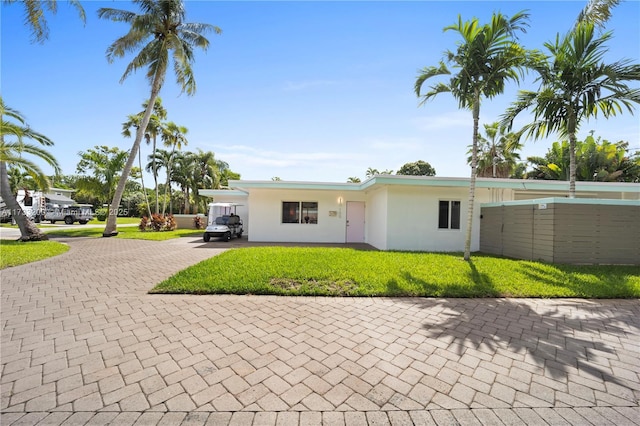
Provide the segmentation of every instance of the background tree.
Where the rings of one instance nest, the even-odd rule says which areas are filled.
[[[158,135],[163,133],[165,125],[162,121],[166,119],[167,113],[166,109],[162,105],[162,99],[158,96],[153,107],[153,112],[149,120],[144,136],[147,145],[152,144],[152,158],[156,151],[157,147],[157,139]],[[122,124],[123,128],[122,135],[128,138],[132,137],[131,128],[139,129],[145,111],[148,105],[148,100],[142,103],[143,110],[137,114],[128,116],[128,120]],[[152,175],[154,179],[155,205],[155,213],[159,213],[158,200],[158,172],[155,163],[152,163],[151,168]],[[141,155],[141,147],[138,152],[139,166],[141,170],[143,169]],[[140,174],[144,194],[146,197],[146,192],[144,183],[143,174]],[[149,217],[151,217],[151,211],[149,206]]]
[[[523,128],[527,135],[536,139],[547,137],[554,133],[569,140],[569,197],[575,198],[577,132],[585,119],[601,115],[605,118],[613,117],[625,109],[633,114],[634,104],[640,103],[640,89],[628,87],[627,82],[640,80],[640,65],[623,60],[609,64],[602,62],[607,49],[604,44],[613,37],[610,31],[596,38],[594,31],[594,23],[587,21],[577,23],[575,28],[562,37],[558,34],[554,43],[548,42],[544,44],[550,55],[546,60],[542,60],[533,68],[538,74],[536,81],[541,84],[537,91],[520,90],[516,102],[506,110],[501,122],[510,129],[516,116],[525,110],[533,109],[534,121]]]
[[[125,188],[125,184],[131,170],[142,139],[150,119],[155,101],[162,87],[171,57],[177,82],[182,92],[186,92],[189,96],[195,93],[196,85],[191,65],[194,59],[194,48],[198,47],[206,50],[209,44],[208,40],[203,34],[209,31],[220,34],[220,28],[207,24],[185,23],[185,9],[183,0],[158,1],[154,0],[136,0],[135,3],[141,8],[142,14],[110,8],[102,8],[98,10],[98,17],[118,22],[124,22],[131,25],[129,32],[115,41],[107,50],[107,58],[109,62],[138,50],[136,55],[127,67],[120,81],[122,82],[132,73],[141,68],[147,68],[146,74],[151,86],[151,91],[147,106],[127,161],[112,200],[112,205],[119,205]],[[103,236],[111,236],[116,234],[116,212],[110,212]]]
[[[480,25],[477,18],[464,22],[459,15],[457,24],[446,27],[443,31],[455,31],[460,35],[461,39],[455,52],[449,51],[445,52],[444,59],[438,66],[426,67],[420,71],[414,86],[416,95],[423,100],[419,104],[423,105],[440,93],[451,93],[458,102],[460,108],[472,110],[473,128],[471,174],[469,189],[467,223],[464,256],[465,261],[470,259],[470,254],[475,193],[479,117],[482,98],[492,98],[504,92],[505,82],[510,81],[518,82],[526,66],[535,52],[526,52],[516,41],[516,31],[526,31],[529,14],[520,11],[510,19],[499,13],[494,13],[490,24]],[[452,75],[445,61],[459,72],[451,76],[446,83],[440,82],[430,87],[426,93],[422,93],[422,88],[426,81],[434,77]]]
[[[170,147],[171,151],[170,156],[166,157],[168,161],[165,165],[167,172],[168,179],[172,173],[172,165],[176,150],[180,150],[189,143],[186,136],[189,130],[185,126],[181,126],[169,120],[163,128],[162,139],[165,147]],[[171,185],[170,178],[165,187],[164,198],[165,196],[165,203],[163,203],[163,216],[166,209],[166,203],[167,191],[170,195]],[[171,202],[172,198],[170,196],[170,210],[172,210]]]
[[[361,179],[357,177],[349,177],[347,180],[348,183],[360,183],[361,181]]]
[[[478,140],[477,167],[477,175],[480,177],[509,178],[514,172],[520,159],[518,151],[522,149],[521,136],[519,133],[514,133],[510,132],[505,134],[505,129],[501,128],[497,122],[484,125],[486,137],[479,135]],[[467,160],[470,165],[472,159],[470,155]],[[471,146],[468,152],[471,153]]]
[[[24,156],[27,153],[45,162],[53,168],[56,175],[61,171],[56,159],[46,150],[35,144],[26,143],[24,139],[30,139],[44,146],[50,146],[54,143],[45,136],[35,131],[28,126],[24,117],[17,111],[5,105],[3,100],[0,96],[0,195],[10,211],[20,230],[21,234],[20,241],[31,241],[46,240],[47,236],[39,229],[35,225],[22,211],[11,188],[9,178],[9,168],[16,169],[32,178],[42,191],[47,191],[50,185],[48,177],[36,163]]]
[[[576,141],[576,180],[581,181],[605,181],[636,182],[640,181],[640,152],[632,153],[628,151],[629,143],[625,142],[612,143],[599,137],[597,139],[590,135],[583,141]],[[569,180],[570,158],[570,146],[567,140],[560,142],[554,142],[547,152],[544,157],[529,157],[528,160],[534,169],[528,173],[528,177],[535,179],[556,180]]]
[[[100,203],[108,203],[109,211],[116,213],[120,205],[114,205],[110,204],[118,181],[124,168],[128,153],[116,147],[100,146],[95,146],[94,148],[79,152],[80,160],[75,171],[80,174],[81,178],[77,182],[77,189],[84,192],[92,195],[98,199]],[[138,170],[133,170],[134,177]]]
[[[412,163],[406,163],[398,170],[396,174],[399,175],[426,176],[436,176],[436,171],[429,163],[422,160],[417,161]]]
[[[604,29],[606,23],[610,18],[612,14],[611,10],[621,2],[621,0],[589,0],[586,6],[580,13],[576,21],[576,25],[582,22],[590,22],[600,29]]]
[[[365,174],[367,178],[370,178],[379,175],[391,175],[395,172],[393,170],[387,169],[380,171],[377,169],[369,167],[366,171]]]
[[[20,1],[14,0],[2,0],[6,4],[10,4],[18,2],[24,6],[25,10],[25,25],[31,28],[32,36],[32,42],[42,43],[49,38],[49,30],[45,14],[45,9],[54,15],[57,11],[57,0],[24,0]],[[78,0],[68,0],[66,1],[76,9],[84,24],[86,21],[85,11]]]

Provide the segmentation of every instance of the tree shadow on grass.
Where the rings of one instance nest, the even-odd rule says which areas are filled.
[[[640,369],[631,345],[637,350],[640,333],[640,304],[633,300],[589,300],[567,299],[548,300],[540,299],[480,298],[471,299],[451,298],[436,299],[427,298],[404,298],[402,302],[432,311],[434,315],[428,315],[422,326],[429,338],[451,343],[448,348],[461,356],[470,348],[492,356],[500,356],[526,363],[536,367],[545,377],[565,385],[572,382],[574,386],[581,384],[579,376],[588,379],[588,383],[605,382],[606,390],[613,384],[620,386],[614,395],[636,406],[640,397]],[[471,275],[479,296],[496,294],[489,277],[479,272],[470,261]],[[449,297],[456,295],[456,284],[445,288],[444,293]],[[426,293],[438,290],[434,285],[425,282],[421,283]],[[420,280],[406,274],[404,278],[416,283]]]

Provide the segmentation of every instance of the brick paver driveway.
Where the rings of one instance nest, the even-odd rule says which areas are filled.
[[[71,251],[59,257],[2,271],[1,424],[333,424],[640,424],[640,307],[637,300],[609,301],[489,299],[294,298],[288,297],[147,295],[145,291],[174,272],[222,251],[191,238],[160,242],[112,239],[70,239]]]

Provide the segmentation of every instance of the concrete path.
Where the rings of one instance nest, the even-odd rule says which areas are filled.
[[[640,303],[636,300],[605,301],[514,299],[315,298],[226,296],[147,295],[146,291],[178,270],[225,250],[191,238],[155,242],[114,239],[68,239],[70,251],[58,257],[1,271],[1,425],[131,425],[220,425],[284,425],[311,424],[344,425],[567,424],[625,425],[640,424]]]

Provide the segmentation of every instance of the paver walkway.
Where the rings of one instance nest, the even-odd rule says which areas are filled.
[[[69,239],[70,251],[56,258],[1,271],[1,425],[152,424],[285,424],[498,424],[640,424],[640,303],[636,300],[601,301],[516,299],[309,298],[242,296],[147,295],[146,290],[178,270],[219,253],[222,249],[187,238],[161,242],[112,239]]]

